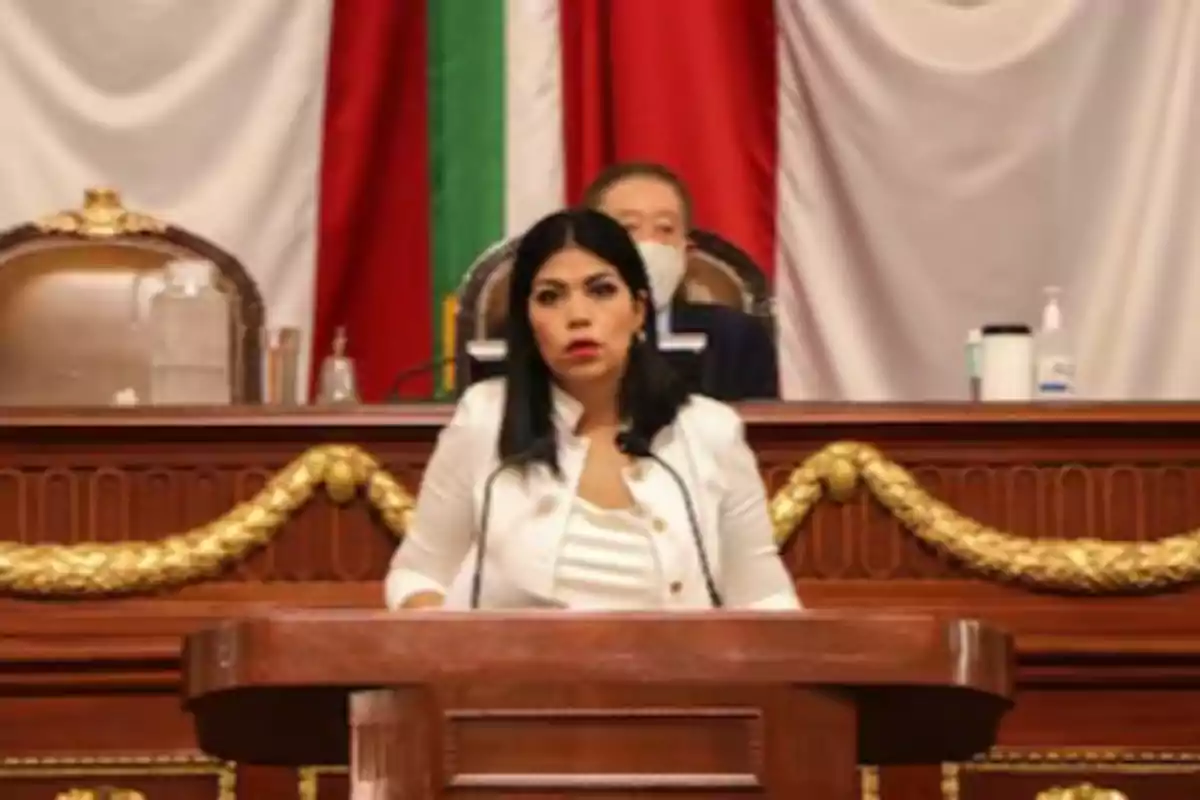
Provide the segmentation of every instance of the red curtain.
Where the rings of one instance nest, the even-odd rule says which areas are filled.
[[[697,226],[712,230],[739,244],[768,272],[774,261],[777,118],[775,20],[772,0],[562,0],[561,9],[564,115],[569,200],[574,203],[599,169],[618,160],[648,160],[664,163],[679,173],[694,194]]]
[[[432,349],[427,122],[426,0],[341,0],[335,3],[329,56],[323,150],[313,362],[314,387],[321,359],[328,353],[335,327],[345,324],[364,400],[380,400],[397,371],[427,359]],[[410,391],[430,391],[431,377],[423,387],[417,379],[406,385]]]

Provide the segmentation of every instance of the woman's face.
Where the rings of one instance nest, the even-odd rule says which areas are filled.
[[[528,313],[534,337],[543,359],[558,382],[568,390],[598,381],[617,379],[623,374],[631,343],[642,329],[645,318],[645,299],[633,295],[615,267],[586,250],[568,246],[547,260],[535,276],[529,300]]]

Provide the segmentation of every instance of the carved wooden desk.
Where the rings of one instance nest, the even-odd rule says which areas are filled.
[[[315,761],[350,764],[354,795],[390,800],[432,800],[445,797],[510,798],[521,796],[622,797],[665,791],[679,798],[753,797],[858,800],[858,763],[931,764],[988,752],[999,720],[1011,703],[1011,637],[977,621],[890,614],[720,611],[679,614],[647,613],[446,612],[420,613],[288,611],[233,619],[188,636],[184,654],[186,693],[204,750],[247,763],[301,765]]]
[[[997,407],[745,406],[750,436],[772,489],[787,561],[809,606],[980,616],[1017,633],[1019,703],[1002,725],[999,748],[989,760],[937,769],[883,768],[881,780],[885,798],[935,797],[941,788],[964,799],[1023,796],[1088,780],[1140,799],[1174,797],[1200,779],[1200,751],[1194,725],[1200,710],[1200,596],[1190,582],[1200,565],[1196,535],[1177,536],[1200,526],[1200,406]],[[108,411],[9,412],[0,431],[0,510],[6,523],[0,566],[0,796],[21,800],[81,786],[174,787],[172,797],[210,799],[234,777],[224,765],[195,760],[195,744],[179,700],[179,636],[215,620],[266,607],[377,608],[384,569],[438,427],[449,417],[446,408],[412,406],[330,414],[315,409],[282,414],[239,410],[201,415]],[[345,785],[337,771],[238,769],[238,788],[245,797],[295,797],[299,786],[337,800]],[[99,597],[90,592],[125,589],[125,596]],[[115,543],[112,551],[86,549],[93,542]],[[1049,540],[1095,539],[1077,546]],[[978,532],[971,518],[995,530]]]

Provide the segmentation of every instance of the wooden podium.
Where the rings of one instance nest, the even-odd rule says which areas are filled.
[[[428,798],[625,797],[666,792],[673,797],[762,797],[813,800],[849,800],[860,797],[856,765],[961,761],[988,749],[1010,700],[1013,655],[1010,637],[981,623],[895,615],[715,612],[600,614],[553,611],[467,613],[437,611],[396,614],[364,612],[286,612],[232,621],[187,637],[184,658],[186,695],[202,749],[215,756],[250,764],[350,764],[353,798],[424,800]]]

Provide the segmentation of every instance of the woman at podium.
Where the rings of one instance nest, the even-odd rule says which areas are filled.
[[[801,605],[773,540],[763,483],[736,411],[721,402],[686,392],[658,353],[648,275],[634,243],[619,222],[593,210],[568,210],[545,217],[524,234],[514,258],[508,300],[506,377],[476,384],[463,395],[449,424],[440,434],[422,481],[413,524],[393,557],[384,589],[388,608],[554,608],[623,611],[720,607],[792,609]]]

